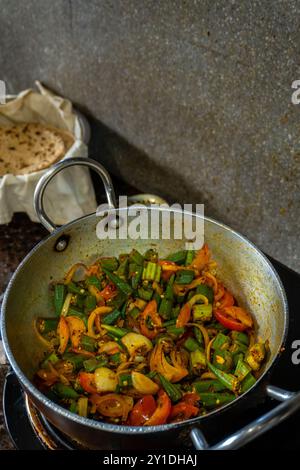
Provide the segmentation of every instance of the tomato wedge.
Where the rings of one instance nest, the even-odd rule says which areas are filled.
[[[161,319],[157,311],[157,304],[155,300],[149,302],[140,316],[140,330],[143,335],[150,339],[155,338],[159,331],[162,325]],[[151,325],[151,329],[148,327]]]
[[[230,307],[234,305],[234,298],[230,292],[225,289],[224,292],[224,294],[219,301],[218,309],[222,309],[226,307]]]
[[[195,405],[198,403],[200,399],[199,395],[195,392],[189,392],[191,393],[187,393],[183,396],[182,401],[191,405]]]
[[[100,294],[102,298],[106,301],[111,299],[116,296],[117,292],[117,290],[116,286],[110,283],[104,288],[104,289],[100,291]]]
[[[94,384],[94,374],[92,373],[81,372],[79,375],[79,381],[81,386],[86,392],[95,394],[96,392],[97,394],[97,390]]]
[[[243,331],[247,329],[247,325],[243,324],[240,320],[232,318],[232,317],[225,313],[225,311],[216,309],[214,313],[216,319],[226,328],[231,329],[229,330]]]
[[[195,406],[184,401],[181,401],[172,407],[169,419],[173,422],[186,420],[197,416],[199,412],[199,408]]]
[[[191,307],[189,303],[186,303],[181,309],[178,317],[176,323],[176,327],[179,328],[184,326],[189,322],[191,314]]]
[[[165,424],[169,416],[172,407],[170,398],[169,397],[165,391],[161,390],[158,393],[157,405],[156,409],[148,421],[144,422],[146,426],[152,426]]]
[[[139,426],[143,425],[152,416],[156,409],[156,403],[154,397],[151,395],[146,395],[140,399],[134,406],[129,416],[128,424],[134,426]]]

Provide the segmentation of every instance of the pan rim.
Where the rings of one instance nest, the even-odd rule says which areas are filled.
[[[33,254],[39,250],[48,240],[58,238],[68,229],[72,228],[84,220],[93,218],[97,215],[94,211],[93,213],[83,216],[60,227],[56,230],[45,237],[36,245],[32,249],[21,262],[15,271],[9,282],[4,295],[1,311],[1,331],[3,346],[8,360],[18,379],[31,396],[45,407],[50,409],[64,418],[70,420],[79,425],[86,426],[95,430],[129,435],[142,434],[149,434],[177,429],[187,426],[192,426],[204,420],[224,411],[237,404],[259,385],[266,376],[271,370],[279,358],[280,349],[285,343],[287,337],[289,320],[289,311],[286,293],[281,280],[275,268],[263,252],[252,242],[246,237],[225,224],[205,215],[190,212],[193,216],[202,218],[204,220],[212,223],[225,230],[230,232],[239,238],[243,242],[250,246],[267,266],[274,276],[278,286],[284,312],[284,324],[280,342],[281,346],[278,347],[276,353],[266,369],[253,386],[248,391],[241,395],[232,402],[208,413],[191,419],[179,422],[153,426],[141,426],[137,427],[112,424],[81,417],[69,411],[50,400],[37,389],[21,370],[10,348],[8,338],[6,332],[6,307],[11,289],[19,273]],[[121,210],[128,210],[127,206]]]

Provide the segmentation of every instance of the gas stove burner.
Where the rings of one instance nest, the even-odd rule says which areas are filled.
[[[25,406],[29,421],[37,437],[41,444],[45,449],[52,450],[60,450],[62,449],[73,450],[77,447],[75,443],[71,443],[67,436],[65,436],[46,420],[44,416],[38,411],[30,399],[27,394],[24,394]]]
[[[3,398],[3,408],[6,427],[14,444],[17,449],[32,450],[40,449],[59,450],[63,449],[68,450],[84,449],[85,448],[58,430],[50,423],[43,416],[35,407],[28,396],[24,393],[14,373],[9,371],[5,380]],[[270,383],[288,390],[295,391],[300,391],[300,375],[297,370],[297,366],[292,363],[291,356],[293,352],[291,346],[294,340],[300,339],[300,319],[299,315],[300,305],[299,293],[300,287],[300,275],[279,263],[271,259],[284,285],[287,294],[290,312],[288,337],[286,343],[286,347],[271,373],[270,378]],[[242,427],[273,408],[277,403],[266,397],[264,392],[261,397],[257,397],[254,401],[247,401],[247,407],[230,411],[230,416],[224,413],[223,418],[219,417],[217,423],[208,430],[204,423],[203,428],[208,441],[212,444],[224,438],[224,432],[230,434]],[[246,446],[248,450],[263,450],[278,448],[282,450],[298,450],[300,437],[299,426],[300,412],[297,412],[290,418]],[[120,445],[116,442],[113,449],[126,450],[127,444]],[[187,449],[185,441],[181,440],[180,446],[182,450]]]

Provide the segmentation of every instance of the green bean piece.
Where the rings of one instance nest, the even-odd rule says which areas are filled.
[[[241,343],[237,341],[235,341],[230,347],[230,351],[234,354],[236,354],[241,353],[246,354],[248,350],[248,347],[244,344]]]
[[[137,319],[141,312],[139,308],[135,307],[131,309],[129,313],[130,317],[131,317],[135,320]]]
[[[199,349],[195,349],[197,350],[191,352],[190,355],[190,365],[192,372],[197,372],[206,368],[207,361],[206,358],[205,352]]]
[[[101,258],[99,262],[104,272],[107,271],[112,272],[117,270],[119,265],[117,258],[113,257],[103,257],[105,258]]]
[[[116,275],[120,277],[121,278],[126,279],[128,276],[128,272],[129,260],[128,255],[127,257],[123,257],[125,258],[120,262],[118,269],[116,271]]]
[[[69,411],[73,413],[77,413],[77,401],[74,399],[73,398],[70,402]]]
[[[204,345],[204,339],[202,333],[200,329],[196,327],[194,327],[193,330],[194,335],[196,339],[199,344],[199,345],[203,347]]]
[[[139,288],[138,289],[138,296],[142,299],[148,301],[150,301],[152,297],[153,293],[153,289],[151,288],[147,288],[141,287]]]
[[[200,393],[205,392],[218,392],[226,390],[226,387],[221,383],[217,380],[212,379],[214,380],[198,380],[194,382],[193,381],[193,386],[196,392],[200,394]]]
[[[231,370],[233,366],[233,359],[232,355],[229,351],[220,349],[216,349],[214,352],[213,357],[213,364],[221,370],[227,372]]]
[[[186,253],[186,255],[185,266],[189,266],[192,262],[195,256],[195,253],[197,253],[193,250],[188,250]]]
[[[191,352],[195,351],[199,349],[199,345],[197,341],[194,338],[190,337],[185,340],[184,345],[185,349],[186,349],[190,352]]]
[[[242,353],[235,353],[237,354],[233,354],[233,363],[234,367],[236,367],[239,360],[244,361],[244,354]]]
[[[243,361],[244,360],[239,359],[235,369],[234,376],[235,374],[241,383],[245,378],[251,371],[252,370],[250,366]]]
[[[136,263],[134,264],[140,265],[142,266],[144,262],[144,258],[142,254],[137,250],[136,249],[132,249],[129,256],[131,262]]]
[[[61,398],[66,398],[75,399],[79,397],[79,395],[72,387],[65,385],[61,383],[56,383],[52,388],[53,391]]]
[[[160,294],[157,293],[159,292],[154,291],[153,298],[154,301],[155,299],[158,309],[159,309],[162,299],[160,295]]]
[[[115,364],[120,364],[121,362],[121,356],[119,351],[118,353],[116,353],[110,356],[110,361],[111,361]]]
[[[89,336],[85,335],[82,335],[80,341],[80,345],[82,348],[82,349],[90,352],[94,352],[97,348],[97,341]]]
[[[84,302],[84,307],[86,312],[88,313],[96,308],[97,304],[97,302],[95,296],[89,294],[85,297]]]
[[[101,287],[101,282],[99,278],[97,276],[93,275],[88,277],[87,277],[85,281],[87,285],[91,285],[97,287],[99,290]]]
[[[156,263],[158,259],[158,255],[157,251],[153,249],[150,249],[146,251],[144,255],[144,259],[147,261],[150,261]]]
[[[109,306],[114,309],[121,309],[121,311],[124,304],[125,303],[126,303],[128,296],[126,295],[121,291],[119,291],[116,296],[115,296],[107,302],[107,306]]]
[[[197,286],[196,290],[196,294],[200,294],[206,296],[210,304],[213,304],[214,298],[214,293],[213,288],[205,284],[201,284]]]
[[[211,409],[219,406],[227,404],[231,402],[235,399],[235,395],[234,394],[224,393],[215,393],[205,392],[200,394],[200,400],[205,408]]]
[[[249,346],[249,336],[245,333],[233,330],[230,334],[232,341],[236,341],[247,346]]]
[[[131,285],[134,290],[136,290],[137,289],[139,284],[142,277],[143,269],[143,267],[144,266],[131,263],[129,266],[129,275],[131,278]]]
[[[132,387],[132,379],[131,374],[127,374],[123,373],[125,374],[120,374],[118,377],[119,386],[122,388]]]
[[[59,359],[55,352],[51,352],[45,359],[42,363],[41,366],[43,368],[47,367],[49,362],[52,362],[50,363],[54,364],[59,361]]]
[[[222,371],[215,366],[209,362],[208,361],[207,365],[211,372],[213,372],[219,381],[227,387],[225,388],[227,388],[235,393],[239,393],[241,389],[239,380],[233,374],[229,374],[225,372]]]
[[[165,328],[171,326],[175,325],[176,323],[176,319],[173,319],[163,322],[162,326]]]
[[[113,273],[103,268],[103,270],[108,278],[112,281],[115,286],[126,295],[129,296],[132,292],[133,291],[130,285],[125,281]]]
[[[172,309],[173,301],[165,297],[163,297],[160,304],[159,308],[159,312],[160,316],[165,319],[169,319],[170,318]]]
[[[83,362],[83,366],[86,372],[94,372],[97,368],[106,366],[108,363],[108,358],[103,355],[104,356],[100,356],[93,358],[88,359]]]
[[[170,254],[166,259],[166,260],[171,261],[177,264],[178,265],[182,265],[185,263],[187,254],[186,250],[182,250],[175,253]]]
[[[172,336],[177,337],[178,337],[185,333],[185,331],[186,331],[184,327],[176,328],[178,327],[172,325],[168,327],[167,328],[167,333]]]
[[[43,335],[44,335],[52,331],[56,331],[58,323],[58,318],[38,318],[36,324],[39,332]]]
[[[117,338],[121,338],[127,334],[130,330],[123,328],[113,326],[109,325],[101,324],[102,328],[112,335]]]
[[[143,280],[145,280],[154,281],[156,276],[157,266],[158,266],[157,263],[149,261],[149,262],[146,263],[145,268],[143,271],[143,275],[142,276]]]
[[[54,302],[55,312],[56,316],[60,316],[61,311],[64,303],[66,292],[66,290],[65,285],[61,284],[56,284],[54,287]]]
[[[252,374],[250,373],[249,373],[242,382],[241,385],[241,392],[244,393],[250,389],[256,382],[256,380]]]
[[[116,309],[101,318],[101,324],[112,325],[121,317],[121,312],[118,310]]]
[[[194,271],[192,270],[178,270],[176,274],[175,283],[178,284],[182,285],[183,284],[189,284],[193,281],[194,277]]]
[[[173,384],[168,380],[161,374],[157,373],[158,376],[162,386],[170,398],[172,402],[176,402],[180,400],[182,396],[181,390],[179,388],[176,384]]]
[[[215,349],[227,349],[230,345],[230,338],[222,333],[218,333],[214,340],[212,344],[212,348]]]
[[[69,362],[73,365],[73,369],[76,370],[78,370],[83,367],[83,363],[86,359],[86,356],[83,355],[70,352],[65,352],[62,357],[65,361]]]
[[[181,307],[178,305],[177,305],[173,307],[171,311],[171,318],[173,319],[177,319],[178,316],[180,312]]]
[[[212,305],[210,304],[207,305],[203,304],[197,304],[193,305],[192,310],[193,319],[195,322],[199,321],[203,322],[208,321],[210,321],[212,317]]]
[[[75,294],[80,295],[82,296],[86,294],[86,290],[82,287],[79,285],[78,285],[71,281],[67,286],[68,292]]]

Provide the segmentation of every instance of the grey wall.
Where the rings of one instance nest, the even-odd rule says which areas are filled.
[[[300,271],[299,206],[300,149],[299,144],[300,106],[291,105],[291,83],[300,77],[299,59],[300,55],[299,1],[214,2],[210,0],[198,1],[123,1],[43,0],[11,1],[0,0],[0,78],[5,79],[11,92],[31,86],[34,79],[39,79],[82,106],[97,119],[99,128],[99,157],[107,167],[144,191],[151,191],[181,201],[206,203],[206,213],[231,225],[247,235],[267,252]]]

